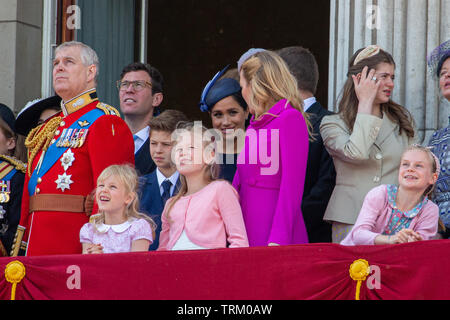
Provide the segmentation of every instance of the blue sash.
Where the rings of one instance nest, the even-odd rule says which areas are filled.
[[[9,173],[2,179],[0,180],[9,181],[10,181],[14,175],[17,171],[18,170],[14,169]]]
[[[28,187],[29,194],[30,196],[34,195],[36,188],[38,179],[45,175],[48,171],[60,158],[70,147],[56,147],[57,141],[56,143],[51,144],[45,154],[39,171],[35,168],[29,180]],[[96,108],[90,111],[81,117],[71,125],[68,129],[87,129],[101,116],[105,114],[102,110]],[[89,123],[89,124],[85,126],[81,127],[78,122],[84,123],[82,122]],[[59,139],[63,138],[61,134]]]

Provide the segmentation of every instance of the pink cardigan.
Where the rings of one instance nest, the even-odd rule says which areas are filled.
[[[181,235],[184,229],[189,239],[194,243],[200,246],[212,249],[215,248],[227,248],[227,240],[230,247],[248,247],[248,240],[238,196],[237,192],[227,181],[219,180],[211,183],[199,191],[188,196],[183,196],[175,203],[170,212],[169,222],[166,215],[169,206],[173,199],[168,199],[161,217],[162,221],[162,228],[160,236],[160,242],[158,250],[171,250]]]
[[[392,205],[388,202],[387,185],[382,185],[372,189],[366,196],[364,200],[363,205],[356,222],[351,231],[341,243],[343,245],[374,245],[375,238],[382,233],[387,224],[392,212]],[[436,235],[438,227],[439,211],[437,205],[429,200],[422,208],[420,213],[412,219],[409,228],[420,234],[424,240],[428,240]]]

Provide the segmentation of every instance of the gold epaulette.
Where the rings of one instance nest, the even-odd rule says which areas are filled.
[[[111,106],[101,102],[99,102],[96,107],[100,109],[107,115],[115,115],[120,117],[120,115],[119,111],[115,108]]]
[[[24,173],[26,173],[26,171],[27,165],[21,161],[12,156],[4,155],[0,155],[0,159],[5,161],[9,163],[15,167],[15,169]]]

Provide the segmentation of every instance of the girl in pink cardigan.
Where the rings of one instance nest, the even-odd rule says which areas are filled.
[[[225,180],[214,180],[218,173],[217,167],[214,161],[215,157],[213,143],[208,143],[204,140],[206,129],[197,123],[182,123],[175,132],[177,143],[173,150],[173,160],[180,174],[181,186],[179,193],[167,201],[161,217],[162,223],[162,230],[160,236],[160,244],[158,250],[184,250],[207,249],[234,247],[248,247],[248,239],[236,190]]]
[[[371,190],[366,196],[356,223],[351,231],[341,243],[343,245],[363,245],[394,244],[433,239],[437,232],[439,217],[438,207],[427,198],[432,191],[440,171],[439,162],[432,152],[427,148],[417,145],[413,145],[404,152],[401,159],[398,178],[399,182],[398,186],[394,185],[381,185]]]

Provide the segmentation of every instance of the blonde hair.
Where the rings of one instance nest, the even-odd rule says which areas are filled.
[[[262,108],[265,114],[271,108],[273,104],[285,98],[290,103],[292,107],[300,111],[307,125],[309,135],[311,136],[312,128],[307,115],[303,109],[303,101],[300,96],[298,89],[297,81],[282,58],[274,52],[270,51],[263,51],[255,54],[248,59],[242,64],[241,71],[250,89],[250,104]]]
[[[179,191],[175,196],[170,199],[170,202],[166,211],[165,216],[170,223],[171,221],[170,216],[170,212],[173,207],[178,200],[188,192],[186,178],[180,173],[180,183],[181,183]],[[207,163],[204,169],[204,177],[208,184],[218,179],[220,168],[215,161],[214,157],[212,157],[211,162]],[[187,132],[193,134],[194,134],[196,128],[200,128],[203,136],[207,130],[204,126],[196,124],[195,122],[180,122],[177,126],[177,133],[183,132],[183,133]],[[205,141],[205,139],[202,139],[203,152],[207,146],[211,145],[212,141]],[[201,158],[204,159],[204,157]]]
[[[103,170],[99,176],[97,180],[97,185],[104,181],[110,177],[116,177],[124,187],[126,193],[132,193],[132,200],[126,208],[125,212],[127,219],[134,218],[143,219],[147,221],[150,225],[153,232],[156,230],[156,223],[148,216],[140,212],[139,211],[139,200],[137,192],[138,188],[138,177],[135,169],[129,165],[111,165]],[[104,212],[99,212],[99,213],[91,217],[91,222],[96,228],[98,230],[97,226],[105,222],[105,216]]]
[[[438,173],[439,175],[438,168],[439,164],[436,162],[438,161],[436,157],[430,148],[422,146],[417,144],[414,144],[406,148],[401,157],[401,159],[403,159],[404,154],[410,151],[420,151],[426,153],[429,159],[429,160],[431,167],[431,171],[434,175],[434,173]],[[432,184],[427,187],[423,194],[423,196],[430,198],[430,197],[434,190],[436,184]]]

